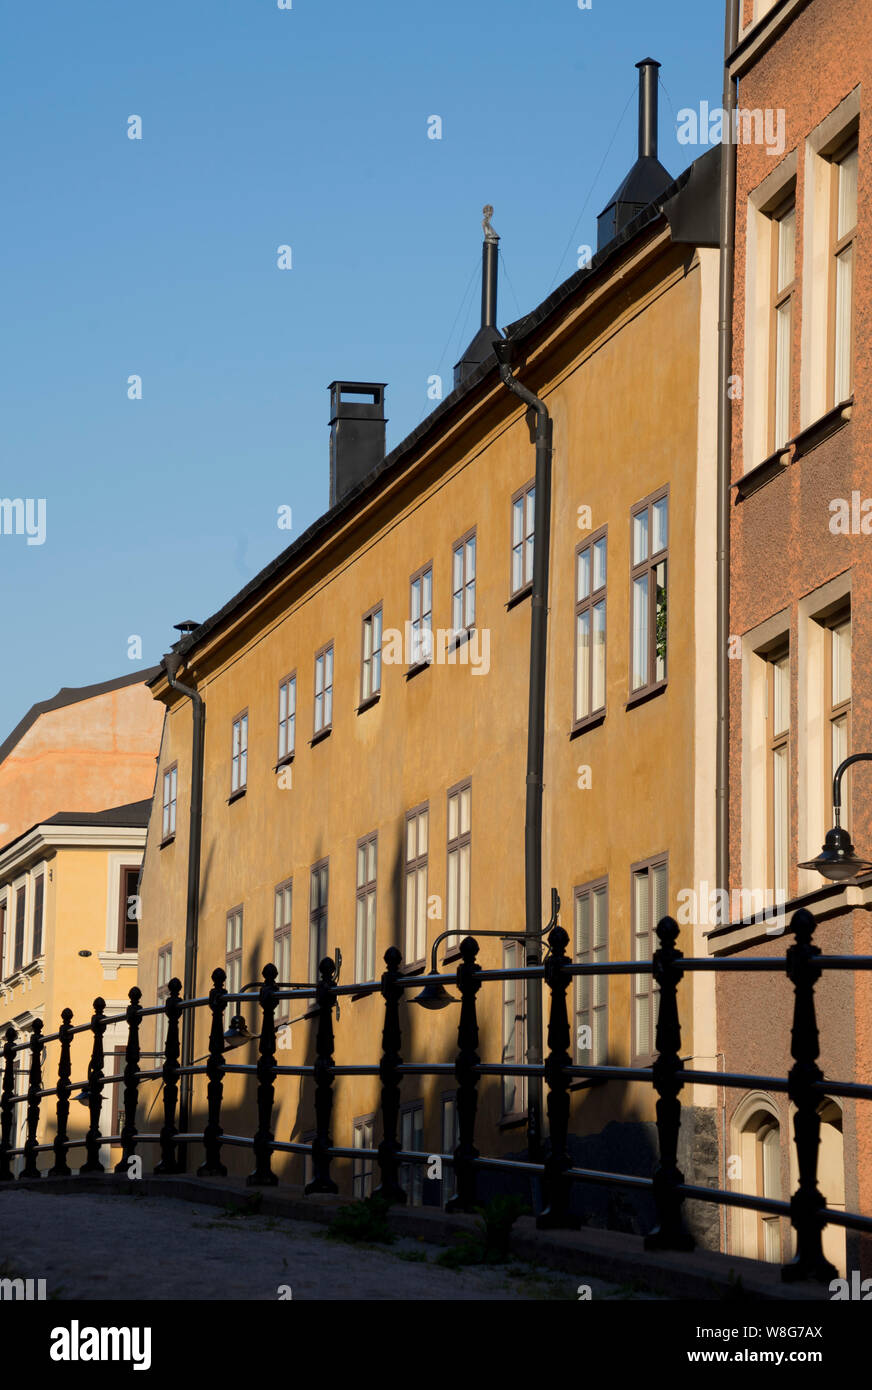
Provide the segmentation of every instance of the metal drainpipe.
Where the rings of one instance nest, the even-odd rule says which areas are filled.
[[[720,199],[721,226],[720,231],[717,485],[717,720],[716,778],[716,885],[729,889],[729,693],[730,537],[732,403],[728,394],[732,369],[735,225],[737,168],[737,150],[733,138],[734,113],[737,103],[737,83],[730,75],[729,60],[738,40],[740,0],[727,0],[725,22],[724,76],[722,106],[725,112],[728,142],[722,152]],[[723,1185],[726,1189],[727,1139],[726,1086],[722,1087],[721,1133]],[[729,1249],[729,1227],[726,1208],[722,1209],[722,1242],[724,1253]],[[726,1071],[726,1053],[717,1053],[722,1059]]]
[[[728,888],[729,864],[729,670],[730,566],[729,562],[732,407],[729,395],[733,342],[732,327],[736,194],[736,146],[733,140],[733,116],[737,100],[737,85],[729,73],[729,59],[738,39],[739,0],[728,0],[726,11],[723,105],[728,141],[723,151],[720,194],[721,227],[720,232],[717,487],[717,737],[716,764],[716,881],[719,887]]]
[[[202,823],[204,756],[205,708],[203,699],[197,690],[178,681],[177,674],[184,660],[178,651],[164,655],[163,661],[170,687],[191,699],[193,722],[186,923],[183,999],[195,997],[198,939],[199,893]],[[194,1011],[188,1008],[182,1017],[181,1062],[183,1067],[192,1067],[194,1058]],[[179,1129],[182,1134],[188,1131],[193,1078],[187,1073],[180,1079]],[[185,1172],[187,1161],[187,1144],[180,1144],[178,1149],[180,1170]]]
[[[548,597],[550,543],[552,424],[546,405],[512,375],[510,364],[512,347],[505,339],[495,344],[501,379],[506,387],[536,412],[536,464],[535,468],[534,543],[529,680],[525,832],[525,899],[526,963],[531,966],[541,964],[542,900],[542,818]],[[532,1065],[542,1064],[542,980],[527,981],[527,1062]],[[537,1162],[542,1152],[542,1077],[528,1079],[528,1158]]]

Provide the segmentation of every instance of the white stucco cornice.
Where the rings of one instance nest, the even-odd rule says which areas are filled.
[[[0,887],[16,876],[33,861],[53,857],[58,850],[72,848],[113,850],[144,849],[147,827],[128,827],[45,823],[36,826],[0,853]]]

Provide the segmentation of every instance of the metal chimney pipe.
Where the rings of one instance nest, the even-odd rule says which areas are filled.
[[[658,72],[661,65],[655,60],[649,58],[636,64],[640,74],[639,83],[639,157],[657,158],[658,152]]]
[[[487,204],[483,210],[484,216],[483,226],[485,237],[482,248],[481,328],[496,328],[498,275],[498,249],[499,237],[490,224],[493,207]]]

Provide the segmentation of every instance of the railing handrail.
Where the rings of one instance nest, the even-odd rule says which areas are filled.
[[[404,974],[397,947],[385,952],[386,970],[380,980],[338,985],[334,961],[322,960],[318,984],[279,986],[275,964],[265,965],[260,990],[227,992],[225,971],[214,970],[210,994],[183,1000],[179,979],[170,980],[164,1002],[142,1007],[140,990],[133,986],[125,1012],[108,1014],[100,997],[89,1022],[72,1025],[73,1011],[64,1009],[59,1031],[44,1036],[39,1018],[20,1042],[14,1026],[6,1027],[0,1115],[0,1181],[12,1178],[11,1159],[23,1158],[22,1178],[38,1178],[37,1155],[54,1151],[53,1175],[68,1175],[67,1153],[84,1145],[87,1159],[80,1173],[102,1172],[100,1149],[107,1144],[122,1147],[121,1172],[140,1144],[159,1144],[158,1174],[178,1171],[181,1146],[202,1141],[206,1155],[200,1174],[227,1175],[219,1155],[224,1144],[253,1149],[257,1164],[249,1182],[273,1186],[272,1154],[310,1153],[315,1173],[306,1192],[337,1192],[329,1171],[332,1158],[378,1160],[384,1196],[403,1199],[399,1166],[432,1160],[434,1155],[401,1149],[397,1133],[402,1078],[417,1075],[456,1076],[459,1141],[453,1155],[435,1155],[455,1171],[457,1194],[447,1205],[453,1211],[475,1207],[475,1173],[497,1168],[544,1177],[548,1202],[538,1221],[545,1226],[571,1225],[570,1193],[573,1183],[629,1187],[653,1195],[660,1223],[646,1242],[656,1248],[691,1249],[680,1213],[687,1198],[789,1217],[797,1230],[798,1254],[784,1277],[815,1275],[828,1268],[819,1238],[825,1223],[872,1232],[872,1217],[828,1208],[817,1187],[817,1106],[825,1095],[872,1101],[872,1085],[827,1079],[818,1067],[813,988],[822,970],[872,970],[872,956],[824,955],[812,943],[815,920],[803,907],[789,923],[794,943],[778,957],[684,957],[676,948],[680,928],[669,916],[657,923],[658,948],[651,960],[579,962],[567,958],[568,934],[559,926],[549,933],[550,953],[540,965],[483,969],[475,962],[479,947],[473,936],[459,942],[460,963],[454,973]],[[798,1143],[799,1189],[790,1202],[685,1183],[676,1161],[682,1089],[689,1084],[762,1089],[788,1094],[802,1120],[803,1143]],[[787,1077],[688,1068],[680,1054],[678,984],[686,971],[784,973],[794,987],[793,1068]],[[574,1167],[568,1156],[569,1086],[579,1079],[596,1084],[643,1082],[656,1090],[659,1164],[652,1178]],[[660,989],[654,1058],[648,1067],[573,1063],[566,993],[575,976],[653,975]],[[551,1152],[543,1164],[481,1155],[473,1144],[478,1084],[481,1077],[543,1077],[550,1088]],[[541,1064],[482,1061],[478,1055],[477,993],[486,983],[543,978],[552,993],[548,1058]],[[447,984],[460,990],[458,1053],[455,1063],[402,1061],[399,1004],[409,989],[444,989]],[[334,1081],[349,1076],[381,1077],[384,1137],[377,1150],[334,1145],[329,1132]],[[332,1016],[340,998],[378,993],[385,1000],[384,1052],[380,1063],[336,1063]],[[276,1079],[287,1076],[314,1079],[317,1132],[311,1144],[276,1139],[271,1131]],[[275,1016],[280,1003],[314,998],[317,1027],[314,1063],[294,1065],[278,1061],[278,1030],[293,1021]],[[258,1131],[252,1136],[225,1135],[220,1125],[224,1077],[234,1074],[257,1078]],[[229,1062],[223,1019],[229,1004],[260,1009],[259,1038],[257,1063]],[[179,1132],[175,1122],[180,1079],[207,1076],[208,1120],[202,1132]],[[208,1055],[187,1066],[181,1064],[179,1021],[185,1012],[208,1007],[212,1016]],[[161,1067],[140,1068],[139,1032],[143,1019],[162,1014],[168,1019]],[[165,1118],[159,1133],[136,1131],[140,1086],[157,1080]],[[103,1038],[108,1026],[128,1024],[123,1071],[105,1073]],[[122,1086],[124,1122],[120,1134],[102,1135],[100,1127],[104,1090]],[[70,1050],[73,1039],[86,1031],[94,1036],[86,1081],[72,1083]],[[78,1085],[91,1121],[84,1138],[67,1137],[70,1099]],[[41,1103],[49,1097],[57,1098],[57,1132],[52,1144],[38,1142]],[[60,1044],[57,1085],[44,1085],[43,1068],[48,1043]],[[26,1142],[13,1144],[13,1116],[17,1106],[26,1105]],[[26,1091],[15,1092],[20,1056],[30,1057]]]

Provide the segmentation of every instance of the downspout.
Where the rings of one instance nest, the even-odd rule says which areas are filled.
[[[729,61],[738,39],[739,0],[728,0],[726,9],[723,104],[727,134],[721,167],[718,378],[717,510],[717,702],[716,801],[716,882],[719,888],[729,888],[729,704],[730,536],[732,405],[729,393],[732,368],[735,223],[736,205],[736,147],[733,137],[734,112],[737,104],[737,82],[730,76]]]
[[[205,706],[202,697],[197,690],[178,681],[177,674],[184,659],[177,650],[164,655],[163,662],[169,684],[175,690],[190,699],[192,704],[192,753],[186,918],[183,999],[194,998],[196,991],[196,967],[197,961],[204,762]],[[194,1010],[186,1009],[182,1017],[181,1064],[183,1068],[192,1067],[194,1059]],[[180,1133],[187,1133],[191,1109],[192,1075],[186,1073],[181,1077],[179,1115]],[[179,1144],[179,1171],[185,1171],[187,1146]]]
[[[718,378],[717,509],[717,741],[716,764],[716,885],[729,890],[729,718],[730,528],[732,441],[732,402],[730,395],[733,344],[732,321],[733,307],[737,164],[737,147],[733,138],[734,114],[737,104],[737,81],[730,75],[729,62],[738,40],[740,0],[726,0],[723,100],[727,137],[721,162]],[[726,1189],[727,1137],[726,1086],[722,1088],[721,1138],[724,1185]],[[722,1214],[722,1245],[725,1252],[729,1249],[729,1225],[725,1207]],[[726,1054],[722,1054],[724,1071],[726,1067]]]
[[[548,597],[551,513],[552,423],[546,405],[513,376],[510,365],[513,346],[505,339],[494,344],[502,383],[536,413],[535,466],[534,543],[529,678],[525,830],[525,904],[526,962],[529,967],[541,964],[542,902],[542,821]],[[527,981],[527,1060],[530,1065],[542,1064],[542,980],[532,979]],[[542,1152],[542,1077],[532,1075],[528,1080],[528,1159],[537,1162]]]

